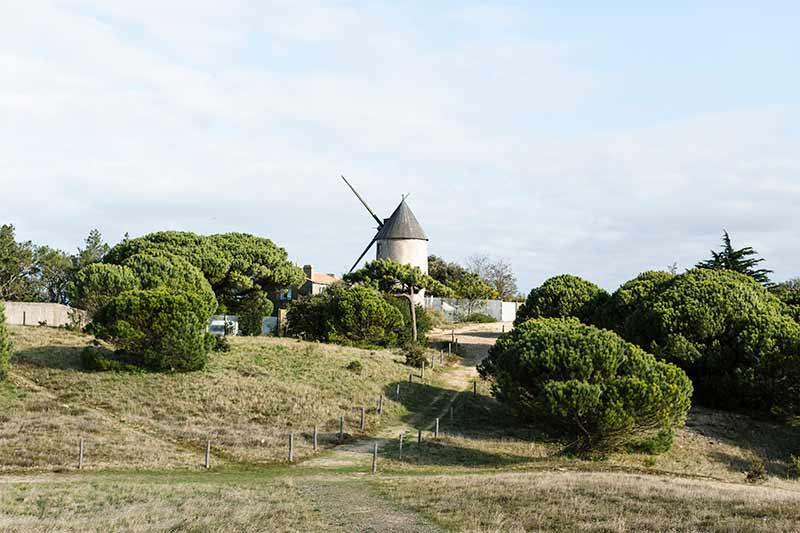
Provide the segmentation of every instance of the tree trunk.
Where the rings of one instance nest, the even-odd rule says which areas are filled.
[[[409,301],[412,326],[412,340],[415,344],[418,339],[416,315],[415,305],[413,299],[413,286],[410,290],[410,294],[403,294]]]

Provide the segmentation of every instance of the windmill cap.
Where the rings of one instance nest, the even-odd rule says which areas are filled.
[[[404,198],[389,218],[385,220],[384,224],[376,236],[376,240],[405,239],[429,240]]]

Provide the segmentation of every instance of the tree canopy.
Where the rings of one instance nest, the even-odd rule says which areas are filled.
[[[371,286],[385,293],[398,294],[415,294],[423,289],[443,296],[454,296],[453,290],[434,279],[430,276],[425,274],[417,267],[412,266],[385,259],[380,259],[368,263],[360,270],[345,275],[343,281]]]
[[[583,324],[574,318],[530,319],[500,338],[478,370],[484,377],[492,380],[492,391],[498,399],[514,407],[521,417],[549,425],[553,429],[574,439],[577,449],[607,449],[617,447],[636,438],[651,437],[659,433],[669,433],[683,424],[690,405],[692,386],[686,374],[674,365],[658,361],[654,356],[625,341],[614,333]]]
[[[750,247],[746,247],[739,249],[734,249],[728,232],[724,231],[722,238],[722,246],[719,252],[711,250],[712,258],[699,262],[695,267],[719,270],[729,270],[743,274],[751,277],[760,283],[766,285],[770,284],[769,274],[774,271],[756,267],[765,260],[757,257],[758,253]]]
[[[604,290],[592,283],[574,275],[565,274],[549,278],[539,287],[532,290],[529,294],[523,306],[517,311],[516,326],[531,318],[554,318],[575,317],[585,323],[592,323],[598,310],[608,298],[608,294]]]

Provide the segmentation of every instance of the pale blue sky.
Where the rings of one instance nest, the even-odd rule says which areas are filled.
[[[203,232],[243,231],[267,236],[286,247],[293,261],[333,272],[344,272],[372,236],[371,220],[337,177],[345,173],[379,213],[387,217],[404,192],[431,240],[431,252],[456,261],[481,252],[512,260],[524,292],[552,275],[571,271],[611,289],[645,269],[692,265],[716,246],[723,228],[730,230],[736,246],[752,245],[764,255],[778,280],[800,275],[800,36],[800,5],[795,2],[666,2],[656,9],[643,2],[393,2],[389,3],[153,1],[64,0],[4,3],[0,22],[0,221],[15,223],[20,238],[73,249],[91,228],[98,227],[110,241],[165,228]]]

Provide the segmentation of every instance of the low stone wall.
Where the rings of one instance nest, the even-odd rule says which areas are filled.
[[[84,311],[61,304],[32,302],[16,302],[4,301],[6,323],[14,325],[44,325],[56,327],[76,325],[83,328],[88,322],[88,314]]]

